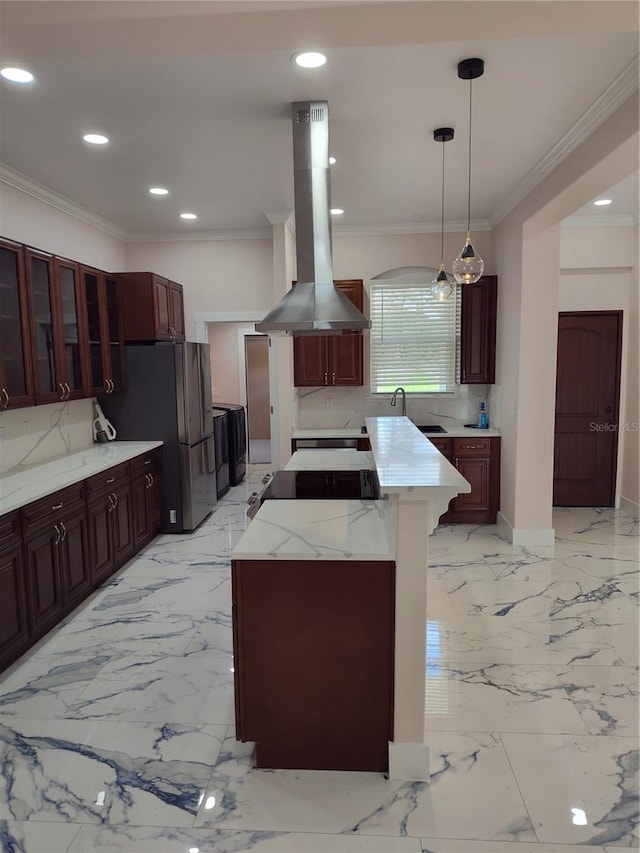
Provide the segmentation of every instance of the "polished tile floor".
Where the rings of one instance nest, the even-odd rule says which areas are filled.
[[[162,536],[0,679],[0,850],[4,853],[235,853],[580,853],[638,847],[638,691],[639,635],[638,524],[621,512],[591,509],[558,510],[553,517],[558,539],[554,549],[516,550],[497,538],[493,526],[442,526],[432,535],[427,626],[426,737],[430,747],[430,783],[393,783],[378,774],[252,770],[250,746],[234,741],[229,556],[245,525],[245,500],[268,466],[250,466],[249,482],[231,490],[207,522],[192,536]]]

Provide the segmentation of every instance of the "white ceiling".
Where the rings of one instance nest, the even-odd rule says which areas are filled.
[[[466,220],[468,84],[456,77],[459,60],[477,55],[485,60],[486,74],[474,83],[472,219],[479,225],[497,221],[514,201],[580,140],[586,126],[593,127],[637,87],[638,3],[613,0],[466,2],[247,2],[155,2],[10,2],[0,3],[1,65],[26,65],[37,77],[27,88],[0,81],[1,162],[133,234],[268,228],[267,213],[293,210],[290,103],[297,100],[321,99],[329,102],[331,150],[339,161],[332,169],[332,203],[345,209],[339,229],[385,230],[438,227],[440,216],[441,146],[431,140],[434,127],[450,125],[457,137],[446,145],[447,183],[446,219],[454,227]],[[584,207],[578,215],[638,216],[637,174],[619,190],[614,203],[606,208]],[[299,49],[323,48],[329,62],[317,70],[299,69],[290,62],[291,55]],[[87,146],[80,137],[88,130],[107,134],[111,144],[100,148]],[[151,198],[146,190],[157,183],[171,189],[167,198]],[[183,224],[177,214],[185,209],[197,212],[198,221]]]

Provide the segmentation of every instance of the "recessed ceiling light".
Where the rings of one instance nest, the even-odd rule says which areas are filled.
[[[168,195],[169,192],[168,189],[161,187],[151,187],[148,192],[153,195],[159,196],[163,196]]]
[[[332,165],[336,163],[336,158],[332,156],[330,156],[329,159],[329,164]]]
[[[32,82],[34,79],[34,75],[27,70],[13,67],[5,67],[0,70],[0,75],[9,81],[23,84]]]
[[[103,135],[99,134],[90,133],[84,135],[83,138],[84,141],[90,144],[101,145],[105,144],[109,142],[109,138]]]
[[[326,56],[319,52],[301,52],[294,55],[293,59],[297,65],[306,68],[314,68],[322,66],[326,63]]]
[[[340,208],[334,208],[330,209],[330,214],[335,215],[340,215],[344,213],[344,210]]]
[[[184,212],[180,214],[180,218],[187,220],[193,220],[197,219],[197,215],[195,213],[189,212]]]
[[[593,204],[597,206],[604,206],[608,205],[612,203],[612,199],[600,199],[593,202]]]

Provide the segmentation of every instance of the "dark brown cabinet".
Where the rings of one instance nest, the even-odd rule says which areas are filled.
[[[256,762],[258,767],[384,771],[388,768],[388,742],[393,739],[393,692],[395,564],[391,562],[341,561],[232,561],[234,668],[236,707],[236,732],[239,740],[256,742]]]
[[[460,380],[462,384],[493,384],[495,379],[497,295],[497,276],[483,276],[476,284],[462,286],[461,321],[461,341]]]
[[[122,324],[122,311],[120,303],[118,283],[114,277],[92,268],[81,266],[80,273],[83,295],[86,302],[89,358],[89,370],[90,392],[92,396],[104,393],[109,394],[125,390],[126,386],[124,354],[124,338]]]
[[[34,399],[28,302],[24,263],[24,250],[23,245],[4,240],[0,242],[0,410],[33,405]]]
[[[148,542],[161,530],[163,519],[162,450],[157,448],[24,506],[19,510],[0,516],[0,671],[10,664]],[[141,504],[135,503],[139,484],[144,484]],[[135,514],[141,505],[142,515]]]
[[[124,314],[124,334],[127,341],[180,341],[185,339],[183,296],[182,285],[150,272],[115,273],[120,288]]]
[[[67,612],[88,594],[91,584],[88,556],[87,522],[85,509],[83,484],[79,483],[26,506],[22,510],[27,598],[29,604],[30,626],[32,638],[39,637],[48,630]]]
[[[84,296],[79,280],[78,266],[74,262],[61,259],[33,249],[26,249],[27,280],[30,310],[32,354],[36,403],[47,403],[87,397],[89,393],[86,326]]]
[[[487,437],[474,439],[458,438],[430,438],[430,440],[467,480],[471,485],[471,492],[459,495],[450,502],[448,510],[440,519],[440,523],[495,523],[500,503],[500,437]]]
[[[132,488],[129,476],[129,462],[90,478],[86,482],[88,501],[90,563],[93,568],[93,582],[100,582],[109,576],[133,554],[135,546],[132,505]]]
[[[137,460],[132,464],[132,487],[131,498],[134,547],[138,550],[145,546],[160,530],[162,526],[164,503],[162,476],[161,451],[157,450]]]
[[[29,643],[29,634],[22,553],[18,511],[0,517],[0,670],[9,664],[27,648]]]
[[[345,333],[341,335],[315,336],[294,336],[294,383],[295,387],[310,386],[361,386],[363,382],[363,337],[357,333]],[[364,288],[362,280],[341,280],[333,282],[354,304],[362,313],[364,302]]]

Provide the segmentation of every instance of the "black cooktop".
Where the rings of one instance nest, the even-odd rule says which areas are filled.
[[[294,499],[298,498],[319,499],[377,499],[379,495],[379,483],[375,470],[362,470],[352,471],[278,471],[260,497],[262,501],[269,499]]]

